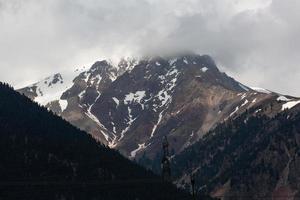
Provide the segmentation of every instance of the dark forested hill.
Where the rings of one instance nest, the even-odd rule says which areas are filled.
[[[109,149],[96,142],[92,137],[76,128],[44,108],[39,106],[26,97],[19,94],[7,85],[0,83],[0,199],[189,199],[189,196],[170,185],[162,183],[159,178],[123,157],[119,153],[114,150]]]
[[[190,174],[193,174],[197,183],[197,189],[199,192],[206,193],[214,197],[219,197],[223,199],[280,199],[284,200],[300,198],[300,106],[298,105],[289,110],[285,110],[273,117],[269,117],[263,114],[256,113],[256,116],[249,116],[247,112],[234,120],[230,120],[225,123],[221,124],[214,130],[209,133],[203,138],[180,154],[173,159],[173,165],[177,179],[178,186],[185,187],[188,182]]]

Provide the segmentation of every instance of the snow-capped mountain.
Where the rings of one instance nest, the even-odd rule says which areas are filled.
[[[256,115],[263,113],[270,116],[274,116],[279,112],[298,103],[298,99],[256,89],[248,87],[219,71],[215,63],[211,57],[192,54],[167,57],[154,57],[137,60],[133,59],[122,60],[117,64],[107,61],[98,61],[88,70],[84,69],[77,72],[71,82],[64,79],[64,74],[57,74],[40,82],[19,90],[32,99],[44,105],[76,126],[90,133],[98,140],[111,147],[117,149],[129,158],[138,160],[145,165],[153,165],[147,160],[159,160],[160,156],[162,137],[168,136],[172,155],[177,154],[192,144],[223,121],[231,120],[246,112]]]
[[[81,129],[86,131],[94,136],[98,140],[106,144],[108,139],[106,137],[107,131],[90,111],[93,104],[100,95],[102,91],[108,87],[115,79],[126,71],[129,71],[133,68],[137,61],[131,58],[125,58],[127,59],[122,59],[116,64],[110,61],[99,61],[93,64],[91,68],[87,69],[85,67],[71,71],[55,74],[44,79],[27,87],[22,88],[18,90],[20,93],[24,94],[33,100],[51,110]]]
[[[99,81],[101,81],[101,74],[105,74],[108,73],[110,77],[109,77],[112,81],[116,79],[116,77],[120,75],[126,71],[130,71],[136,63],[135,59],[128,58],[126,59],[122,59],[116,64],[111,61],[106,61],[107,63],[112,69],[105,71],[98,71],[98,74],[93,72],[96,71],[96,66],[90,69],[86,69],[86,67],[77,68],[73,70],[66,71],[55,74],[44,79],[38,82],[23,88],[17,90],[22,93],[23,93],[27,96],[41,105],[48,107],[47,104],[57,100],[62,100],[61,97],[64,92],[72,87],[74,83],[74,79],[79,76],[85,76],[86,83],[91,75],[91,80],[88,82],[93,82],[97,77]],[[96,77],[92,77],[91,74],[95,75]],[[65,107],[65,104],[60,107]]]
[[[45,106],[49,103],[58,100],[60,100],[61,95],[69,88],[73,85],[73,79],[77,76],[83,71],[84,71],[84,68],[80,69],[77,69],[72,71],[68,71],[63,73],[58,73],[48,77],[43,80],[33,84],[25,88],[18,90],[25,94],[32,99],[37,102],[41,105]],[[65,104],[60,106],[65,107]]]

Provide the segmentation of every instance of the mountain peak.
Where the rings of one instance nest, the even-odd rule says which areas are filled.
[[[181,151],[198,139],[202,137],[219,123],[235,117],[251,109],[260,112],[257,106],[263,106],[267,103],[277,103],[278,94],[274,93],[268,94],[254,91],[218,70],[214,61],[210,56],[190,53],[168,56],[159,56],[140,59],[124,58],[115,63],[105,60],[95,62],[90,69],[83,71],[78,75],[74,76],[69,87],[62,90],[55,89],[50,93],[44,88],[39,86],[29,87],[20,91],[36,101],[40,101],[42,96],[45,100],[45,105],[50,109],[81,129],[85,130],[98,140],[109,146],[118,150],[132,159],[140,159],[144,154],[147,158],[154,159],[160,148],[160,142],[163,137],[168,135],[175,154]],[[282,104],[271,109],[269,115],[282,111]],[[60,76],[56,74],[55,85],[59,85]],[[60,74],[65,85],[65,74]],[[43,95],[39,95],[40,89]]]

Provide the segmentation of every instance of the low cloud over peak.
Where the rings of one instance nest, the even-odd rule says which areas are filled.
[[[47,0],[43,1],[33,0],[24,1],[20,0],[0,0],[0,23],[1,27],[0,36],[0,79],[16,85],[27,84],[59,70],[91,63],[102,58],[156,55],[168,55],[188,51],[211,55],[224,70],[245,84],[264,87],[279,92],[300,96],[300,91],[296,87],[300,82],[300,69],[298,65],[300,58],[297,54],[300,50],[300,26],[298,21],[300,17],[300,2],[296,0],[270,0],[266,1],[256,0],[221,0],[130,0],[126,1],[120,0]]]

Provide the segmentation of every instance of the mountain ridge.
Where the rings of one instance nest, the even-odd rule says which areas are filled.
[[[61,97],[60,101],[68,101],[62,113],[58,108],[58,103],[53,102],[48,108],[83,130],[85,130],[98,140],[111,147],[117,149],[124,155],[129,158],[143,161],[145,157],[158,164],[160,156],[158,150],[162,137],[168,135],[171,143],[173,156],[203,136],[210,130],[217,126],[217,124],[235,117],[255,106],[277,104],[273,109],[268,111],[270,116],[282,111],[281,106],[289,101],[295,102],[297,98],[282,95],[272,92],[255,91],[223,73],[219,71],[213,59],[209,55],[185,54],[179,56],[161,57],[152,57],[131,61],[123,61],[123,67],[114,66],[108,61],[98,61],[88,70],[82,73],[74,79],[72,87],[65,91]],[[18,91],[25,94],[31,88],[22,88]],[[115,70],[119,70],[123,71],[117,75]],[[282,98],[278,106],[278,98]],[[115,76],[108,76],[108,74],[115,74]],[[100,68],[107,69],[102,72]]]

